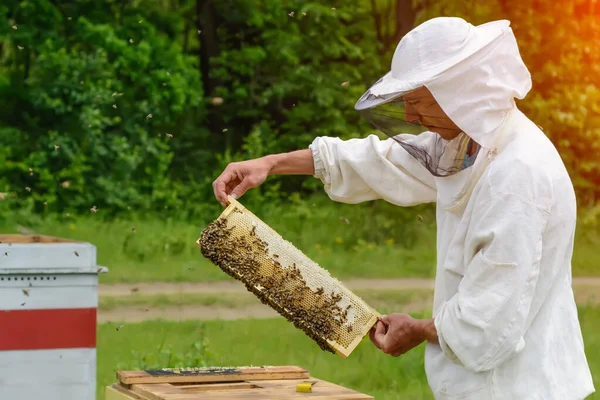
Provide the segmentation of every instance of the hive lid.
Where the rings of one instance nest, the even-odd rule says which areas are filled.
[[[33,274],[46,273],[50,274],[71,273],[92,273],[107,272],[103,268],[96,265],[96,247],[89,243],[42,235],[0,235],[0,274]]]

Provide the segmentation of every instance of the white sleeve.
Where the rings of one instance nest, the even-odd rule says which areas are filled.
[[[475,255],[467,267],[456,294],[441,307],[434,319],[440,345],[445,355],[458,364],[471,371],[479,372],[493,369],[520,352],[526,344],[524,338],[531,306],[539,273],[542,247],[542,237],[549,215],[546,209],[517,194],[509,193],[494,193],[484,207],[474,211],[471,220],[473,233],[467,248],[474,251]]]
[[[352,139],[345,141],[332,137],[317,137],[310,146],[314,160],[315,176],[323,182],[326,192],[333,201],[353,204],[373,200],[382,199],[399,206],[409,206],[436,201],[436,192],[434,176],[393,139],[381,140],[374,134],[362,139]]]

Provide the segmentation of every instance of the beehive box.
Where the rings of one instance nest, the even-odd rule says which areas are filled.
[[[310,376],[309,371],[296,366],[258,366],[260,367],[192,368],[180,370],[170,369],[143,371],[117,371],[118,383],[105,387],[105,400],[200,400],[253,399],[269,400],[274,399],[295,399],[308,398],[326,400],[373,400],[371,396],[325,381]],[[311,393],[297,392],[297,386],[306,382],[312,382]]]
[[[60,400],[69,399],[94,400],[96,392],[96,322],[98,273],[106,272],[105,268],[96,265],[96,247],[90,244],[42,235],[0,235],[0,399],[39,400]]]
[[[247,289],[313,339],[323,350],[338,354],[344,358],[348,357],[379,319],[380,314],[333,277],[324,269],[314,262],[238,202],[229,197],[230,204],[217,219],[206,228],[197,242],[204,256],[232,277],[244,283]]]

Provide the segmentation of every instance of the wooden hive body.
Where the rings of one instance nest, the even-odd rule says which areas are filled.
[[[270,306],[319,344],[322,349],[347,358],[380,318],[380,314],[353,293],[324,269],[314,262],[238,202],[230,198],[230,203],[217,220],[209,225],[203,232],[197,243],[206,257],[228,274],[241,282],[264,303]]]
[[[289,399],[312,398],[326,400],[373,400],[371,396],[325,381],[310,376],[309,371],[296,366],[262,366],[258,367],[202,368],[195,368],[183,370],[168,369],[153,371],[118,371],[117,376],[119,382],[105,388],[105,400],[188,400],[253,399],[267,400],[272,399]],[[311,393],[297,392],[297,385],[306,382],[313,383]]]

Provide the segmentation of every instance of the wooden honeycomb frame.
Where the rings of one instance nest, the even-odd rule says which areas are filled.
[[[376,323],[381,316],[377,311],[372,308],[321,267],[304,254],[237,201],[230,197],[228,206],[221,214],[217,220],[225,221],[227,229],[232,229],[231,243],[242,238],[258,238],[267,244],[268,255],[259,254],[260,271],[257,275],[265,277],[281,274],[292,266],[300,272],[304,286],[309,288],[298,302],[299,306],[314,313],[314,309],[321,293],[335,293],[340,299],[338,305],[346,310],[345,322],[336,324],[333,336],[336,340],[319,335],[335,353],[345,358],[349,356]],[[226,271],[229,275],[240,281],[245,283],[248,289],[260,298],[260,291],[264,289],[258,285],[249,286],[242,273],[236,273],[235,267]],[[276,302],[272,304],[267,303],[289,320],[293,313],[284,307],[278,307]],[[285,284],[278,288],[279,292],[284,291],[289,287],[291,297],[295,292],[291,291],[292,285]],[[233,251],[238,252],[244,252],[238,245]],[[195,243],[202,248],[201,238]],[[231,248],[222,251],[232,252]]]

